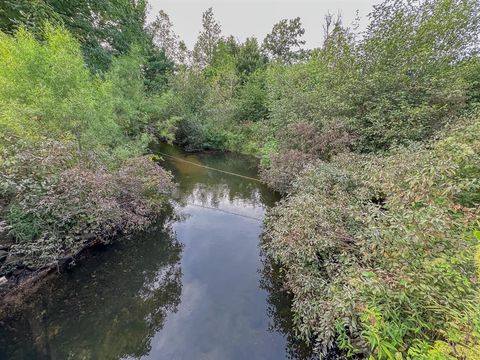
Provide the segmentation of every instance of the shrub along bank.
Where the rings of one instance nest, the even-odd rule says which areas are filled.
[[[56,265],[63,258],[74,255],[84,247],[96,243],[107,243],[115,237],[143,229],[150,224],[166,204],[173,186],[172,177],[148,157],[144,156],[149,138],[144,132],[145,127],[155,110],[151,104],[153,100],[145,95],[141,51],[134,49],[129,54],[114,60],[111,69],[101,77],[90,72],[84,62],[79,44],[65,29],[48,25],[44,27],[41,41],[21,27],[14,35],[0,34],[0,163],[0,196],[2,200],[2,227],[9,233],[9,239],[1,238],[2,254],[0,266],[0,275],[15,280],[12,276],[20,268],[32,270]]]
[[[480,272],[480,207],[480,116],[476,114],[466,118],[436,141],[396,149],[386,156],[341,155],[329,163],[319,162],[310,165],[296,181],[291,193],[268,214],[266,221],[264,251],[284,267],[287,288],[294,296],[293,307],[298,333],[303,339],[314,342],[320,353],[325,355],[336,343],[348,357],[369,356],[378,359],[456,359],[460,358],[477,359],[480,352],[480,291],[478,279]]]
[[[308,51],[301,48],[303,29],[298,18],[277,23],[263,42],[254,38],[239,42],[233,37],[223,36],[211,10],[204,13],[204,25],[190,59],[177,62],[177,69],[171,77],[169,90],[161,96],[160,120],[176,129],[176,142],[190,150],[225,149],[249,153],[264,157],[264,164],[269,167],[271,154],[283,154],[293,149],[326,160],[336,153],[348,150],[365,153],[388,150],[391,146],[429,139],[447,123],[459,116],[480,93],[478,77],[480,63],[477,55],[480,20],[478,1],[466,0],[393,1],[389,0],[375,7],[370,15],[367,30],[360,32],[355,24],[348,26],[332,16],[327,16],[325,22],[326,33],[322,46]]]

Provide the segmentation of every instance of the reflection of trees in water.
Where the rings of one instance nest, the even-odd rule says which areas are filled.
[[[276,331],[282,333],[285,337],[287,341],[286,353],[288,354],[289,359],[295,359],[302,360],[313,359],[312,349],[295,337],[295,332],[293,326],[291,307],[291,298],[284,288],[280,268],[274,264],[267,257],[262,257],[262,262],[260,287],[268,292],[268,296],[267,300],[268,306],[268,314],[271,320],[271,331]]]
[[[240,200],[245,204],[259,208],[265,204],[271,205],[278,199],[278,195],[274,193],[264,185],[258,182],[212,170],[208,170],[194,165],[176,161],[171,159],[167,159],[161,164],[176,175],[176,180],[180,182],[178,196],[183,202],[192,200],[192,196],[203,205],[216,207],[223,200],[230,202]],[[187,161],[238,174],[255,178],[257,177],[257,159],[232,153],[186,154],[177,148],[162,145],[162,150],[174,156]]]
[[[218,207],[223,203],[224,205],[228,204],[237,207],[262,208],[265,206],[261,198],[261,194],[258,188],[250,188],[247,195],[244,191],[240,196],[238,191],[230,186],[225,184],[217,185],[209,185],[198,183],[193,185],[188,194],[186,194],[181,198],[180,202],[185,205],[189,203],[199,204],[205,206]]]
[[[50,281],[42,292],[16,322],[9,322],[9,326],[0,331],[0,358],[17,359],[119,359],[129,357],[137,358],[150,352],[153,335],[163,327],[167,314],[175,311],[180,301],[181,289],[181,271],[180,266],[181,246],[170,231],[165,230],[143,235],[95,253],[70,273]],[[90,269],[97,269],[93,274]]]
[[[219,174],[199,175],[191,176],[180,179],[181,183],[176,198],[180,203],[184,206],[190,203],[213,207],[220,207],[222,204],[240,208],[263,208],[267,205],[271,205],[278,200],[278,195],[259,183],[228,175]]]

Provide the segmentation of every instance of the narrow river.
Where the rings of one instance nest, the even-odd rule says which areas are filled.
[[[175,200],[175,208],[158,227],[145,233],[90,252],[78,265],[65,273],[52,276],[21,316],[0,324],[0,359],[271,359],[305,359],[308,351],[293,341],[288,299],[281,290],[274,270],[261,256],[259,246],[264,211],[278,200],[277,195],[256,181],[197,166],[202,165],[254,178],[258,175],[256,159],[232,154],[187,154],[172,146],[160,145],[154,150],[185,160],[181,161],[165,157],[161,164],[173,172],[179,185]]]

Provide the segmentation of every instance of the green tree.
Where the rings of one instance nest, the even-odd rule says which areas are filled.
[[[153,38],[153,42],[159,49],[164,51],[165,55],[171,60],[174,61],[178,61],[179,44],[179,40],[178,35],[175,34],[173,30],[173,24],[170,19],[167,13],[162,10],[160,10],[155,20],[149,25],[148,30]]]
[[[235,99],[235,111],[234,116],[237,121],[252,121],[256,122],[264,119],[268,114],[266,85],[265,76],[265,72],[262,70],[258,70],[249,75],[242,87],[238,88],[238,94]]]
[[[80,148],[91,149],[99,149],[105,146],[112,146],[119,141],[128,141],[123,136],[121,129],[115,121],[112,111],[112,100],[110,84],[92,76],[84,64],[79,44],[65,29],[47,26],[42,35],[45,40],[42,44],[29,32],[22,28],[13,37],[0,32],[0,62],[5,65],[0,68],[0,124],[3,129],[2,134],[11,134],[17,137],[37,139],[43,137],[61,139],[75,138]]]
[[[145,84],[145,89],[149,95],[158,94],[168,90],[169,86],[169,80],[174,70],[175,64],[171,59],[167,57],[164,51],[153,46],[147,49],[144,56],[143,72]]]
[[[291,64],[302,58],[304,54],[302,47],[305,43],[305,41],[301,39],[305,32],[304,28],[302,28],[301,19],[298,17],[290,20],[284,19],[275,24],[271,32],[265,37],[263,44],[263,48],[268,57],[273,60],[281,62],[285,64]]]
[[[107,71],[113,57],[122,54],[128,53],[132,44],[136,44],[143,47],[149,46],[149,38],[144,30],[146,14],[146,1],[116,0],[97,1],[93,0],[78,1],[74,0],[38,0],[32,1],[28,0],[12,1],[1,1],[0,10],[0,30],[12,34],[23,24],[37,34],[41,34],[41,29],[46,20],[55,24],[63,24],[80,41],[86,62],[93,71]]]
[[[356,122],[363,138],[361,146],[363,150],[386,148],[393,142],[405,142],[411,140],[422,140],[430,136],[439,129],[465,105],[466,91],[460,64],[475,54],[480,28],[480,2],[472,0],[439,0],[435,1],[387,1],[375,8],[371,15],[371,22],[366,32],[364,40],[358,45],[358,57],[363,74],[355,98],[358,108]]]
[[[195,65],[201,69],[204,68],[212,62],[216,49],[218,43],[221,38],[221,28],[220,26],[214,17],[213,8],[209,8],[203,13],[202,20],[202,29],[193,50],[193,60]]]
[[[247,79],[249,75],[255,72],[256,70],[265,68],[267,63],[267,58],[263,55],[260,47],[258,43],[257,39],[252,37],[253,38],[247,38],[244,43],[239,45],[238,51],[236,55],[236,69],[243,81]]]
[[[39,34],[40,32],[40,25],[46,21],[55,24],[62,24],[62,17],[57,13],[52,5],[42,0],[33,1],[25,0],[6,0],[0,3],[0,30],[7,33],[12,34],[21,26],[26,27],[30,31]]]

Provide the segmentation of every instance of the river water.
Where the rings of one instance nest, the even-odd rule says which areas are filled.
[[[308,350],[293,340],[288,297],[281,289],[276,270],[261,256],[259,246],[263,217],[266,209],[278,200],[278,195],[256,181],[197,166],[202,165],[254,178],[258,175],[256,159],[233,154],[187,154],[172,146],[158,145],[155,151],[172,155],[185,161],[164,157],[162,165],[172,171],[178,184],[174,209],[167,214],[160,225],[142,234],[119,241],[108,247],[93,250],[71,270],[51,277],[42,289],[20,314],[0,324],[0,359],[265,359],[308,359]]]

